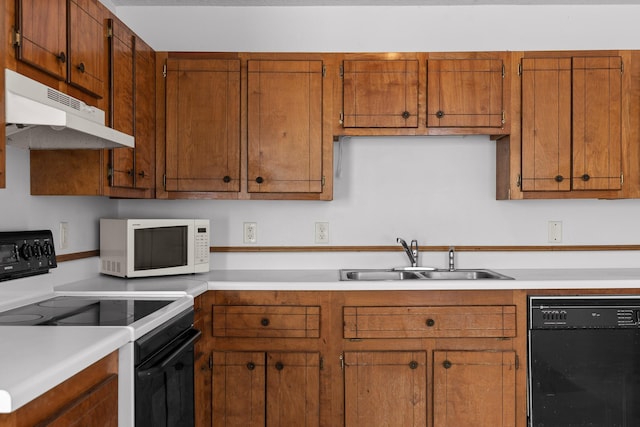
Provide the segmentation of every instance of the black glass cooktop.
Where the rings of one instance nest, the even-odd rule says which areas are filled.
[[[71,326],[126,326],[138,320],[171,303],[171,300],[119,299],[109,299],[61,296],[24,306],[0,313],[0,326],[16,326],[23,325],[27,326],[40,325]]]

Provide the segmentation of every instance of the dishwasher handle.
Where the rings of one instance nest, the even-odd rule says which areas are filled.
[[[195,342],[201,337],[202,333],[200,330],[195,329],[191,329],[184,334],[188,337],[182,343],[169,354],[156,363],[150,368],[138,371],[137,374],[138,378],[142,379],[155,376],[164,372],[167,366],[168,366],[190,349]]]

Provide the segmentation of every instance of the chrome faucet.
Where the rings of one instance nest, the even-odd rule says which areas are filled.
[[[412,267],[418,267],[418,259],[419,251],[418,244],[417,240],[412,240],[410,247],[407,245],[406,241],[401,238],[397,238],[397,243],[401,244],[409,259]]]
[[[455,250],[453,246],[452,245],[449,249],[448,254],[448,265],[449,271],[455,271]]]

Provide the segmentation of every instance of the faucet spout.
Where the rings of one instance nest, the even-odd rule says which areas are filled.
[[[417,240],[412,240],[409,247],[404,239],[397,237],[397,243],[401,244],[409,259],[411,267],[418,267],[418,257],[419,251],[418,244]]]

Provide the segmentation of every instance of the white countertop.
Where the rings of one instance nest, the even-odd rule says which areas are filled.
[[[1,326],[0,331],[0,340],[2,344],[0,352],[0,413],[9,413],[15,410],[121,347],[130,340],[130,333],[126,327],[81,327],[77,326],[59,327],[40,326],[24,327]]]

